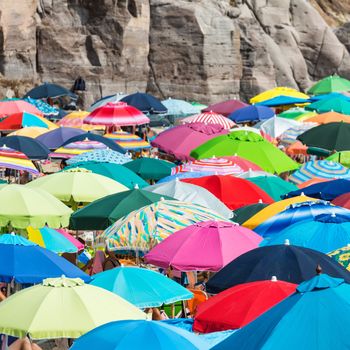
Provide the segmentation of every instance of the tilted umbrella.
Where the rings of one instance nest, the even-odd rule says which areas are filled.
[[[274,98],[275,97],[282,96],[286,96],[293,97],[301,99],[307,99],[310,97],[309,96],[292,88],[286,87],[275,87],[275,88],[268,90],[265,91],[257,95],[250,99],[250,103],[257,103]]]
[[[289,105],[304,104],[309,102],[308,99],[283,95],[280,95],[273,98],[257,103],[255,104],[261,106],[274,107],[287,106]]]
[[[108,103],[114,103],[119,102],[122,98],[128,96],[122,93],[117,93],[117,94],[105,96],[94,102],[87,110],[90,112],[94,111],[97,108],[103,106]]]
[[[330,161],[337,162],[349,168],[350,166],[350,150],[348,151],[343,151],[334,153],[327,157],[326,160]]]
[[[25,101],[21,100],[6,100],[4,101],[0,101],[0,117],[5,117],[15,113],[18,113],[25,112],[37,115],[42,115],[41,111],[31,104]]]
[[[231,220],[238,223],[238,224],[242,224],[260,211],[269,205],[259,201],[258,203],[244,206],[233,211],[233,216]]]
[[[4,119],[0,121],[0,130],[17,130],[26,127],[42,127],[50,130],[58,127],[54,124],[40,115],[36,115],[28,112],[20,112],[16,113],[10,115]]]
[[[119,101],[124,102],[128,103],[127,104],[132,106],[144,113],[157,114],[165,113],[167,112],[167,108],[155,97],[149,94],[137,92],[137,93],[132,94],[124,97]]]
[[[278,116],[269,119],[265,121],[265,122],[261,124],[260,129],[261,132],[264,137],[268,136],[273,139],[274,139],[281,136],[284,132],[293,127],[297,127],[301,125],[302,124],[298,122],[293,120],[289,120]]]
[[[56,149],[62,146],[65,142],[73,137],[84,133],[84,131],[76,128],[65,127],[61,127],[54,130],[50,131],[43,135],[37,137],[37,140],[44,144],[47,148],[52,149]]]
[[[269,119],[275,115],[275,113],[271,108],[263,106],[259,106],[252,105],[250,106],[243,107],[239,109],[238,109],[230,114],[228,118],[236,123],[256,122]]]
[[[238,109],[248,106],[247,104],[239,100],[235,99],[230,99],[232,100],[228,100],[210,105],[202,110],[202,112],[208,112],[212,111],[223,115],[226,117],[231,113],[237,110]]]
[[[331,111],[347,115],[350,115],[350,101],[348,98],[342,97],[333,97],[331,98],[323,99],[316,102],[314,102],[306,106],[305,109],[313,111],[315,111],[318,113],[324,113],[331,112]]]
[[[35,87],[29,91],[28,91],[24,97],[29,97],[35,99],[40,99],[55,98],[59,97],[64,96],[76,97],[77,96],[67,89],[59,85],[51,83],[45,83],[47,82]]]
[[[313,95],[319,95],[331,93],[336,92],[345,92],[350,91],[350,81],[346,79],[336,75],[332,75],[322,79],[312,86],[307,92]]]

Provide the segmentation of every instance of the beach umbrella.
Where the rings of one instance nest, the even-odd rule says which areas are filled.
[[[23,100],[31,104],[37,108],[43,115],[49,118],[59,118],[59,115],[60,111],[54,107],[50,105],[42,100],[35,99],[28,97]]]
[[[261,135],[261,133],[257,126],[259,124],[255,124],[255,126],[243,126],[237,125],[237,127],[232,130],[231,131],[231,132],[236,131],[234,132],[240,131],[244,131],[256,133],[257,135]]]
[[[176,232],[161,242],[150,251],[145,257],[147,262],[159,267],[166,268],[171,267],[180,271],[202,271],[206,270],[211,271],[217,271],[242,254],[257,247],[261,241],[261,237],[250,230],[240,226],[236,223],[220,221],[207,221],[194,224]]]
[[[145,93],[144,93],[137,92],[124,97],[119,101],[124,102],[125,102],[129,105],[134,107],[141,111],[142,113],[157,114],[167,113],[167,109],[157,98],[152,95]]]
[[[54,124],[40,115],[36,115],[31,113],[25,112],[19,112],[10,115],[0,121],[0,130],[17,130],[26,127],[40,127],[48,129],[55,129],[58,127]]]
[[[70,214],[72,213],[72,210],[66,206],[49,193],[39,189],[33,189],[27,186],[18,185],[14,184],[10,184],[0,188],[0,226],[3,227],[9,225],[14,228],[22,229],[31,226],[35,228],[41,228],[47,225],[48,227],[57,228],[68,226]]]
[[[96,150],[88,151],[70,158],[67,162],[70,165],[87,162],[109,163],[118,164],[124,164],[131,161],[129,155],[122,154],[119,152],[113,151],[109,149],[98,149]]]
[[[46,133],[50,131],[46,128],[40,127],[26,127],[18,130],[16,130],[8,134],[8,136],[23,136],[27,137],[34,138],[34,139],[41,135],[45,134]]]
[[[26,93],[25,98],[28,97],[35,99],[39,99],[56,98],[64,96],[67,96],[76,98],[76,95],[74,94],[69,90],[59,85],[51,83],[44,82],[44,83],[40,85],[35,87]]]
[[[162,101],[160,102],[166,107],[167,111],[167,115],[174,116],[180,116],[193,115],[198,113],[199,109],[190,103],[186,101],[178,99],[174,99],[169,97],[169,98]]]
[[[103,106],[108,103],[114,103],[118,102],[123,98],[127,96],[126,94],[120,93],[116,93],[118,94],[110,95],[106,96],[101,98],[93,103],[88,109],[88,111],[92,112],[93,111],[97,108]]]
[[[228,100],[210,105],[202,110],[202,112],[213,112],[224,115],[226,117],[233,112],[241,108],[248,106],[249,105],[239,100],[233,99],[230,100]]]
[[[274,139],[281,136],[284,132],[293,127],[297,127],[301,125],[299,122],[275,116],[263,122],[260,127],[260,131],[264,137],[268,136]]]
[[[346,179],[350,178],[350,170],[339,163],[333,161],[323,160],[312,160],[305,163],[296,171],[289,177],[290,181],[296,184],[299,184],[309,180],[315,177],[319,178],[330,179],[328,180],[337,179]]]
[[[141,157],[126,163],[122,165],[127,168],[145,180],[158,180],[162,178],[171,174],[171,170],[175,165],[175,164],[167,161],[156,158],[151,158]]]
[[[24,284],[32,284],[41,283],[45,278],[52,277],[59,277],[63,275],[70,277],[79,277],[86,281],[90,281],[90,277],[70,262],[51,251],[40,246],[20,236],[12,234],[4,234],[0,236],[0,281],[7,283],[14,282]]]
[[[237,176],[237,177],[245,179],[248,179],[258,177],[275,177],[275,175],[271,174],[271,173],[260,170],[256,170],[248,169],[248,170],[238,175]]]
[[[215,196],[209,191],[202,187],[180,181],[177,177],[175,180],[166,182],[158,183],[155,185],[144,188],[147,191],[161,195],[171,197],[182,202],[187,202],[200,205],[213,210],[219,214],[226,218],[231,218],[232,214],[231,210]]]
[[[252,132],[242,131],[234,131],[227,135],[218,136],[204,143],[191,151],[190,156],[196,159],[209,158],[213,156],[224,156],[237,155],[247,159],[253,162],[259,166],[264,170],[273,173],[280,173],[299,168],[298,164],[291,159],[281,151],[263,138],[263,137]]]
[[[327,94],[335,92],[345,92],[350,91],[350,81],[346,79],[336,75],[332,75],[322,79],[312,86],[308,91],[309,94],[316,95]]]
[[[190,155],[190,152],[197,147],[209,140],[217,136],[227,134],[228,131],[219,125],[206,125],[202,123],[191,123],[173,127],[161,132],[151,143],[152,146],[157,148],[164,152],[172,155],[178,159],[185,161],[193,159]]]
[[[139,308],[158,307],[164,304],[170,304],[178,301],[191,299],[194,295],[188,290],[169,278],[157,272],[143,268],[135,267],[121,267],[99,273],[94,276],[90,284],[107,290],[121,297]]]
[[[29,113],[36,115],[42,115],[42,114],[38,108],[27,102],[22,100],[6,100],[4,101],[0,101],[0,117],[6,117],[16,113],[26,112]]]
[[[309,102],[309,100],[307,99],[289,96],[283,95],[281,95],[255,104],[258,106],[276,107],[300,104],[304,104]]]
[[[275,113],[272,109],[268,107],[251,105],[249,106],[243,107],[231,113],[228,117],[228,118],[236,123],[256,122],[269,119],[275,115]]]
[[[310,116],[318,115],[316,114],[318,113],[308,111],[303,108],[299,107],[295,107],[293,108],[289,108],[289,109],[278,114],[278,117],[287,119],[292,120],[299,120],[299,118],[301,118],[306,114]]]
[[[319,215],[324,214],[335,214],[350,217],[350,211],[338,206],[331,205],[329,202],[324,201],[320,201],[310,202],[310,201],[299,203],[292,204],[284,210],[271,217],[253,229],[254,231],[263,237],[267,239],[277,237],[280,232],[286,228],[294,224],[308,219],[312,219]]]
[[[191,179],[182,179],[181,181],[200,186],[206,189],[214,195],[228,207],[232,210],[250,204],[256,203],[261,199],[263,203],[269,204],[273,202],[273,199],[256,185],[247,180],[227,175],[226,176],[220,175],[213,175],[204,177]]]
[[[83,140],[85,141],[79,141],[70,143],[62,147],[57,148],[55,151],[50,153],[50,158],[69,159],[82,154],[84,153],[91,152],[97,150],[106,150],[107,146],[102,143],[95,141]]]
[[[350,273],[342,266],[325,254],[318,251],[307,248],[285,244],[278,245],[259,247],[244,254],[234,260],[209,279],[206,290],[210,293],[218,293],[231,287],[244,283],[271,279],[271,276],[275,276],[279,280],[298,284],[314,276],[316,266],[321,265],[324,272],[334,277],[344,278],[349,284],[350,280]]]
[[[79,129],[67,127],[61,127],[50,131],[43,135],[37,137],[37,141],[38,140],[48,148],[51,149],[56,149],[60,147],[68,140],[75,136],[82,134],[85,132]]]
[[[77,338],[83,334],[101,325],[112,321],[132,319],[145,319],[146,315],[140,310],[125,300],[112,293],[101,288],[86,284],[79,278],[62,278],[47,278],[41,284],[28,288],[16,293],[0,304],[0,329],[1,333],[21,338],[27,335],[32,339]],[[26,307],[26,313],[19,312]]]
[[[125,167],[119,164],[112,163],[106,162],[90,162],[75,163],[71,165],[64,168],[65,171],[71,169],[78,168],[85,169],[93,173],[101,175],[109,178],[118,182],[122,184],[132,190],[136,185],[140,188],[146,187],[150,185],[132,171]]]
[[[86,111],[73,111],[65,116],[61,119],[59,120],[57,124],[62,127],[68,127],[81,129],[85,131],[96,130],[100,130],[104,128],[103,126],[99,125],[91,125],[84,123],[84,120],[90,113]]]
[[[79,338],[72,346],[70,350],[85,350],[89,348],[102,348],[105,350],[124,350],[133,349],[154,350],[172,349],[193,350],[207,350],[209,347],[204,340],[202,340],[197,336],[187,331],[171,325],[169,325],[164,322],[130,320],[132,321],[124,321],[112,322],[97,328]]]
[[[237,209],[232,212],[233,214],[232,221],[236,222],[241,225],[242,224],[256,214],[263,209],[269,205],[264,203],[259,202],[259,203],[247,205]]]
[[[252,177],[247,179],[256,185],[269,195],[272,199],[276,201],[280,200],[283,196],[291,191],[297,190],[297,186],[293,184],[284,180],[279,177],[273,176],[261,176],[257,177]],[[304,194],[309,195],[308,192]],[[314,197],[311,194],[310,197]]]
[[[103,230],[107,228],[115,222],[135,210],[137,210],[143,207],[159,201],[162,199],[174,199],[169,196],[162,195],[142,190],[136,188],[107,196],[93,202],[91,204],[84,207],[75,212],[71,217],[70,222],[70,228],[77,230]]]
[[[182,172],[169,176],[167,176],[157,181],[157,184],[164,183],[172,181],[174,181],[177,179],[181,180],[182,179],[193,178],[197,178],[207,176],[215,175],[215,173],[211,172]]]
[[[300,144],[303,148],[304,146],[299,142],[301,141],[297,141],[297,137],[302,134],[306,131],[316,126],[318,124],[312,123],[305,123],[297,126],[292,127],[288,129],[279,136],[280,143],[284,145],[291,145],[296,143],[296,142]]]
[[[320,274],[298,286],[295,293],[269,310],[245,327],[225,339],[210,349],[215,350],[225,350],[232,349],[251,350],[255,349],[270,350],[284,349],[289,350],[293,349],[308,350],[312,349],[325,350],[331,347],[344,350],[350,348],[350,342],[346,325],[349,321],[349,297],[350,287],[343,279],[333,278],[325,274]]]
[[[335,98],[324,99],[314,102],[306,106],[305,109],[312,111],[316,111],[318,113],[337,112],[346,115],[350,115],[350,101],[348,98],[340,97],[333,97]]]
[[[235,127],[236,124],[231,120],[220,114],[216,113],[212,111],[210,111],[191,116],[181,120],[181,124],[195,123],[212,124],[217,125],[221,125],[224,129],[229,130],[234,127]]]
[[[350,166],[350,151],[340,151],[342,152],[337,152],[327,157],[326,160],[330,161],[337,162],[349,168]]]
[[[297,185],[298,188],[304,188],[318,183],[330,181],[329,179],[313,177],[313,178],[302,183]]]
[[[340,264],[349,271],[350,271],[350,249],[349,242],[346,246],[339,248],[327,254],[329,256],[333,259]]]
[[[307,99],[310,97],[309,96],[292,88],[286,87],[275,87],[275,88],[268,90],[265,91],[257,95],[250,99],[250,103],[254,104],[255,103],[261,102],[276,97],[283,95],[281,96],[287,96],[299,98],[303,99]]]
[[[341,114],[336,112],[329,112],[325,113],[319,114],[307,119],[307,122],[311,122],[321,124],[326,124],[336,122],[345,122],[350,123],[350,116],[348,115]]]
[[[117,131],[119,132],[108,133],[110,134],[105,134],[104,137],[110,139],[116,143],[125,150],[127,151],[131,150],[134,151],[151,148],[151,147],[150,143],[136,135],[127,132],[121,131]]]
[[[168,200],[162,200],[141,208],[132,212],[128,215],[116,222],[106,230],[104,232],[101,237],[106,243],[109,250],[124,250],[129,249],[134,250],[147,251],[173,233],[194,223],[209,220],[226,220],[215,212],[202,206],[184,202]]]
[[[350,191],[346,191],[345,189],[344,193],[343,193],[332,200],[332,204],[336,206],[339,206],[348,209],[350,209]]]
[[[331,98],[338,97],[346,99],[350,99],[348,95],[343,93],[335,92],[331,92],[333,93],[329,93],[318,95],[314,95],[309,98],[310,102],[313,102],[325,99],[329,99]]]
[[[251,282],[238,285],[230,288],[216,295],[203,303],[199,305],[194,319],[193,330],[200,333],[208,333],[241,328],[248,324],[265,312],[295,292],[297,285],[292,283],[277,280],[274,275],[270,280]]]

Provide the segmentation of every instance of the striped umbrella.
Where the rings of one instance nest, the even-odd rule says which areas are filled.
[[[307,130],[311,129],[317,125],[317,123],[304,123],[306,124],[301,124],[297,126],[293,127],[290,128],[283,133],[280,137],[280,141],[284,144],[290,145],[296,142],[297,137]]]
[[[102,129],[105,127],[98,125],[91,125],[84,123],[84,119],[89,115],[89,112],[83,111],[75,111],[73,112],[68,114],[61,119],[58,123],[59,126],[77,128],[87,131],[92,130]]]
[[[120,146],[126,150],[138,150],[152,147],[149,143],[138,136],[127,132],[120,131],[112,133],[106,134],[103,136],[114,141]]]
[[[77,155],[79,155],[86,152],[93,151],[97,149],[107,149],[106,145],[96,141],[84,140],[85,141],[80,141],[71,143],[59,148],[50,154],[51,159],[52,158],[69,159]]]
[[[131,160],[129,156],[109,149],[96,149],[98,150],[89,151],[73,157],[68,160],[67,163],[71,165],[72,164],[80,163],[85,162],[106,162],[118,164],[123,164],[129,162]]]
[[[350,178],[350,170],[339,163],[325,160],[311,160],[303,165],[289,177],[290,181],[296,184],[300,184],[311,179],[315,177],[322,178],[330,179],[339,178],[343,178],[347,179]]]
[[[213,124],[220,125],[226,129],[226,130],[230,130],[232,128],[236,126],[236,124],[231,120],[227,118],[220,114],[210,111],[211,112],[206,112],[186,118],[181,120],[181,124],[196,123]]]
[[[39,172],[32,162],[24,153],[17,151],[7,147],[0,147],[0,168],[5,168],[17,170],[22,171],[26,171],[33,174],[38,175]]]

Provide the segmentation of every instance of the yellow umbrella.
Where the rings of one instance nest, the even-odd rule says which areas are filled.
[[[268,100],[281,95],[286,96],[304,99],[308,99],[310,97],[309,96],[292,88],[284,87],[277,87],[263,92],[257,95],[250,99],[250,103],[255,104],[253,103],[257,103]]]
[[[31,138],[35,138],[51,130],[41,127],[26,127],[21,129],[20,129],[13,132],[8,135],[9,136],[26,136]]]
[[[278,213],[283,211],[290,205],[295,203],[299,203],[307,201],[317,201],[318,199],[311,198],[304,195],[302,195],[275,202],[271,204],[263,209],[253,216],[248,220],[241,225],[252,230],[256,227],[265,221]]]
[[[86,131],[93,130],[103,130],[105,126],[98,125],[94,125],[84,124],[84,120],[90,113],[91,112],[81,111],[75,111],[73,112],[68,114],[64,117],[58,122],[58,125],[62,127],[68,127],[79,128]]]

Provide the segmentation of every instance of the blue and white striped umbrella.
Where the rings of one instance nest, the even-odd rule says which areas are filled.
[[[95,162],[105,162],[119,164],[123,164],[129,162],[130,162],[131,158],[126,154],[122,154],[118,152],[110,150],[111,149],[99,149],[97,150],[89,151],[73,157],[66,162],[71,165],[71,164],[94,161]]]
[[[292,127],[287,130],[280,136],[280,140],[283,144],[290,145],[297,141],[297,137],[306,131],[316,126],[318,124],[314,123],[306,123],[298,126]]]

